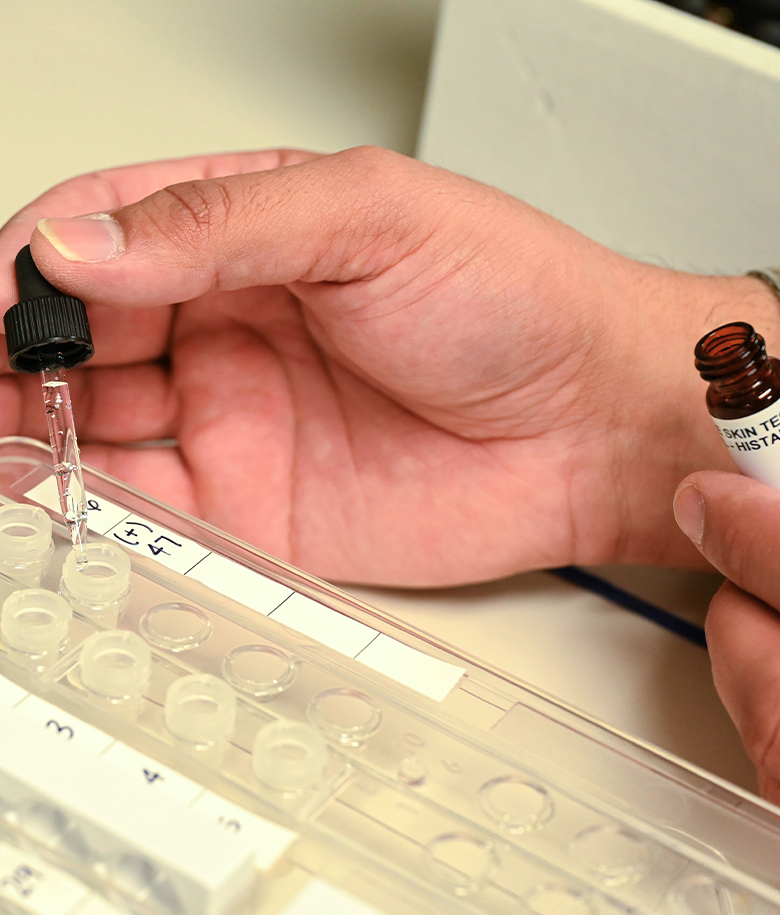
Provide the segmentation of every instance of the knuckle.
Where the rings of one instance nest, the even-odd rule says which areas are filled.
[[[351,168],[365,172],[372,172],[383,171],[387,169],[394,170],[403,167],[403,163],[408,162],[407,158],[390,150],[375,146],[366,145],[352,148],[339,154]]]
[[[386,149],[370,146],[352,148],[343,153],[343,163],[347,179],[353,186],[361,188],[361,194],[371,208],[402,210],[408,205],[407,196],[415,197],[421,193],[425,185],[421,172],[422,164],[405,156]]]
[[[425,212],[424,201],[430,192],[426,175],[427,166],[396,152],[375,146],[360,146],[336,154],[341,160],[347,187],[361,189],[354,205],[356,218],[352,226],[345,227],[345,231],[354,243],[356,232],[371,251],[403,244],[416,236],[425,220],[420,215]]]
[[[228,182],[220,178],[201,181],[191,181],[166,187],[150,198],[149,218],[161,232],[179,247],[198,250],[223,234],[231,218],[234,202]]]

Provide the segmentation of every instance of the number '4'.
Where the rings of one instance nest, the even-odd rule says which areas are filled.
[[[157,556],[163,553],[166,555],[172,555],[167,551],[165,550],[163,546],[159,545],[159,541],[164,540],[173,545],[179,547],[183,545],[164,535],[159,535],[153,542],[149,542],[147,545],[153,555]]]

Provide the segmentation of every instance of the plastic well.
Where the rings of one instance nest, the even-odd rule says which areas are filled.
[[[596,911],[590,898],[576,889],[564,885],[544,884],[536,887],[525,896],[524,901],[527,907],[527,912],[537,915],[596,915]]]
[[[606,885],[615,885],[640,879],[649,868],[651,860],[651,850],[646,840],[636,833],[618,824],[601,824],[586,828],[577,835],[572,846],[572,851],[586,866],[595,875]]]
[[[171,734],[186,742],[199,746],[211,746],[223,740],[233,731],[236,715],[236,695],[231,686],[219,678],[208,674],[194,674],[181,677],[167,689],[164,711],[165,723]]]
[[[519,834],[539,829],[545,825],[554,815],[554,804],[547,790],[539,784],[514,775],[491,779],[479,789],[479,803],[485,814],[500,827],[512,833]]]
[[[10,648],[29,655],[42,655],[60,650],[67,639],[72,615],[72,609],[61,596],[53,592],[37,588],[17,591],[11,594],[4,602],[0,616],[0,632],[5,643]]]
[[[262,727],[258,732],[253,744],[252,769],[258,780],[268,787],[285,792],[297,792],[313,785],[320,779],[329,758],[329,753],[326,741],[313,727],[301,722],[281,720]]]
[[[52,540],[52,523],[47,513],[41,507],[18,504],[10,504],[0,507],[0,570],[29,587],[38,587],[47,564],[54,551]]]
[[[154,606],[146,611],[139,622],[140,630],[147,641],[156,646],[176,653],[197,648],[207,640],[211,633],[211,624],[206,614],[200,608],[181,602],[168,602]]]
[[[82,685],[92,693],[113,702],[139,700],[148,685],[151,675],[151,651],[142,638],[132,631],[110,630],[95,633],[86,640],[82,646],[80,660],[80,675]]]
[[[728,886],[723,882],[707,874],[701,873],[687,876],[675,886],[670,895],[671,911],[678,915],[751,915],[752,907],[742,892]]]
[[[257,644],[248,644],[237,647],[228,653],[221,664],[224,677],[237,689],[260,699],[272,699],[288,689],[295,679],[296,667],[294,660],[282,651],[274,647]]]
[[[71,604],[76,612],[92,617],[118,616],[130,593],[130,582],[131,564],[127,555],[120,549],[104,543],[96,543],[85,546],[86,562],[81,568],[77,563],[77,553],[69,553],[63,565],[60,586],[61,593]]]
[[[489,882],[499,869],[499,861],[498,856],[492,844],[474,836],[461,833],[451,833],[438,836],[428,843],[426,850],[428,864],[432,872],[456,895],[461,896],[471,894],[481,889]]]
[[[420,760],[415,757],[408,757],[400,761],[397,772],[397,776],[400,782],[410,787],[420,787],[425,784],[428,774],[427,768]]]
[[[378,731],[382,721],[382,714],[371,698],[356,689],[336,688],[323,691],[312,699],[307,709],[308,720],[331,738],[346,746],[358,746]]]

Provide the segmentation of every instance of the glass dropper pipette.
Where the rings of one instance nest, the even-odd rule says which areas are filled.
[[[16,371],[40,374],[60,505],[77,556],[84,562],[87,527],[87,502],[83,482],[66,370],[87,361],[94,352],[84,303],[57,290],[38,271],[28,246],[19,251],[15,263],[16,278],[20,301],[7,312],[4,319],[10,366]]]
[[[86,564],[85,548],[87,532],[87,501],[84,487],[66,370],[62,361],[41,366],[40,374],[45,408],[61,511],[66,523],[76,555],[77,568]]]

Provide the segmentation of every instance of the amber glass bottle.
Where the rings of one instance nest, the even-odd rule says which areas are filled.
[[[767,355],[764,339],[748,323],[736,322],[719,327],[703,337],[695,347],[695,364],[700,374],[709,384],[706,396],[707,407],[738,467],[745,474],[780,488],[780,360]]]

